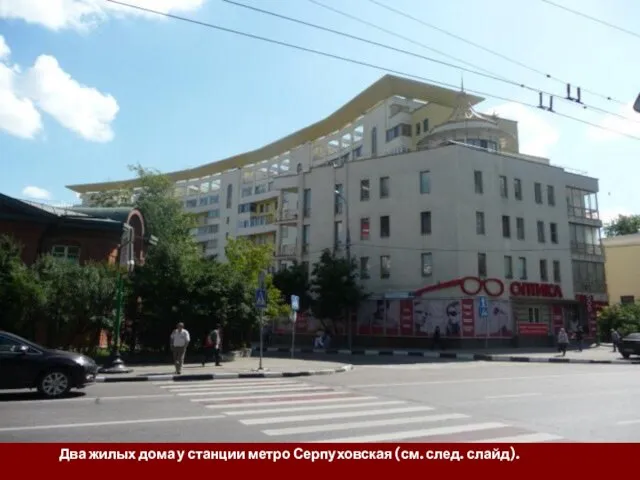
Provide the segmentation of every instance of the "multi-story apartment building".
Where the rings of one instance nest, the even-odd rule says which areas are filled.
[[[360,308],[351,332],[363,337],[424,339],[439,328],[443,336],[472,340],[548,337],[561,326],[575,327],[579,321],[591,332],[595,330],[595,306],[606,301],[603,258],[600,245],[596,179],[552,165],[548,159],[519,154],[517,122],[477,113],[473,108],[482,98],[398,77],[385,76],[329,117],[261,149],[193,169],[168,174],[176,181],[176,195],[184,201],[187,210],[201,214],[196,236],[205,253],[223,257],[226,237],[242,235],[273,244],[275,265],[281,267],[295,261],[313,265],[326,247],[356,260],[363,284],[373,297]],[[89,193],[121,187],[126,181],[69,187],[89,199]],[[303,315],[296,328],[302,333],[313,330],[318,324]]]

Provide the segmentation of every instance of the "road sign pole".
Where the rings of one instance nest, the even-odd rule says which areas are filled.
[[[262,308],[260,308],[259,311],[259,318],[260,338],[259,359],[259,365],[258,370],[263,370],[263,319]]]
[[[293,310],[292,317],[292,337],[291,352],[291,356],[292,360],[294,358],[295,346],[295,338],[296,326],[297,312]]]

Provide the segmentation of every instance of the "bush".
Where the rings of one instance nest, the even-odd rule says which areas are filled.
[[[623,337],[631,333],[640,332],[640,303],[632,304],[621,304],[609,306],[602,309],[598,315],[598,323],[601,334],[604,341],[610,341],[610,335],[611,329],[616,329]]]

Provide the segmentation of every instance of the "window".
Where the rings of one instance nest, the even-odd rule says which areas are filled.
[[[620,303],[623,304],[631,304],[635,303],[635,299],[633,295],[627,295],[625,296],[621,296],[620,299]]]
[[[548,205],[553,206],[555,206],[555,193],[554,186],[552,185],[548,185],[547,188],[547,201]]]
[[[380,257],[380,276],[383,280],[390,277],[391,269],[391,263],[390,256],[386,255]]]
[[[480,194],[484,193],[483,192],[483,179],[482,172],[480,171],[474,171],[474,175],[475,193]]]
[[[516,178],[515,180],[514,178],[514,196],[516,200],[522,200],[523,196],[522,191],[522,183],[520,179]]]
[[[518,260],[518,278],[521,280],[526,280],[527,278],[527,265],[526,258],[524,257],[519,257]]]
[[[370,267],[369,262],[369,257],[360,257],[360,270],[359,275],[361,279],[368,279],[370,275],[369,270]]]
[[[485,217],[484,212],[476,212],[476,233],[479,235],[485,235]]]
[[[428,277],[432,275],[433,260],[432,253],[421,253],[421,269],[423,277]]]
[[[421,125],[420,123],[416,123],[415,127],[416,131],[416,135],[420,135],[421,131]]]
[[[428,132],[429,128],[429,121],[428,119],[424,119],[423,122],[423,132],[426,133]]]
[[[528,310],[528,319],[530,323],[539,323],[540,321],[540,311],[538,307],[529,307]]]
[[[502,216],[502,229],[503,237],[505,238],[509,238],[511,237],[510,228],[510,217],[508,216]]]
[[[343,199],[343,184],[335,184],[334,205],[334,214],[339,215],[343,213],[344,204]]]
[[[482,278],[487,276],[487,263],[486,254],[484,253],[478,253],[477,259],[478,275],[478,276]]]
[[[341,245],[342,241],[341,242],[342,236],[342,225],[343,225],[342,221],[337,221],[335,222],[334,223],[334,246],[337,247]]]
[[[379,190],[380,198],[388,198],[389,196],[390,183],[390,179],[387,175],[387,177],[380,177],[379,182]]]
[[[360,219],[360,240],[369,240],[370,234],[370,221],[369,217],[365,217]]]
[[[504,256],[504,275],[506,279],[512,279],[513,277],[513,261],[511,256]]]
[[[500,176],[499,178],[500,190],[500,194],[502,198],[508,198],[508,190],[507,177],[505,176]]]
[[[421,234],[424,235],[428,235],[432,233],[432,229],[431,212],[429,211],[424,211],[426,212],[421,212],[420,216],[421,226]]]
[[[52,248],[51,254],[54,258],[69,261],[75,263],[79,262],[80,251],[80,247],[76,246],[64,245],[54,245]]]
[[[520,240],[524,240],[525,238],[525,227],[524,218],[520,217],[517,217],[516,220],[517,239]]]
[[[232,208],[233,188],[232,184],[227,186],[226,204],[226,208],[228,209]]]
[[[363,201],[368,201],[370,197],[370,183],[369,179],[364,179],[360,181],[360,200]]]
[[[310,240],[310,225],[303,225],[302,236],[303,253],[308,253],[308,247]]]
[[[0,354],[18,353],[20,348],[23,344],[17,341],[10,338],[4,336],[0,336]]]
[[[546,239],[545,238],[545,231],[544,222],[542,221],[537,221],[537,232],[538,242],[541,243],[545,243]]]
[[[412,126],[408,124],[400,124],[388,129],[386,132],[386,141],[389,142],[400,136],[411,137],[412,135]]]
[[[371,156],[373,157],[377,156],[377,128],[373,127],[371,131]]]
[[[540,281],[543,282],[548,282],[548,277],[547,260],[542,258],[539,262],[540,277]]]
[[[386,238],[390,236],[390,217],[388,216],[381,216],[380,219],[380,237],[382,238]]]
[[[311,189],[309,188],[305,188],[303,194],[303,215],[304,217],[308,217],[310,216],[311,204]]]
[[[544,203],[543,202],[542,195],[542,187],[540,183],[534,183],[534,189],[535,203],[540,204]]]
[[[557,224],[555,223],[551,223],[549,224],[550,228],[550,239],[551,243],[556,244],[558,244],[558,233]]]
[[[420,172],[420,193],[423,194],[429,194],[430,192],[430,172],[428,171],[424,171]]]
[[[553,280],[556,284],[561,282],[561,274],[560,261],[556,260],[554,260],[552,265],[553,271]]]

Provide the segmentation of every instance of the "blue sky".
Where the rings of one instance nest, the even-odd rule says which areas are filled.
[[[151,17],[98,0],[0,0],[0,192],[23,198],[40,198],[53,203],[74,202],[76,197],[64,185],[114,180],[130,177],[127,165],[137,163],[166,172],[195,166],[262,146],[327,115],[386,73],[172,20]],[[418,0],[381,0],[397,9],[574,84],[631,103],[640,89],[640,69],[636,61],[640,40],[535,0],[452,0],[448,2],[426,2]],[[600,207],[604,217],[640,212],[640,196],[636,192],[640,141],[618,136],[561,117],[502,100],[488,98],[478,108],[520,121],[521,148],[526,153],[549,156],[552,162],[600,178]],[[256,13],[218,0],[129,0],[133,3],[361,60],[459,86],[460,71]],[[510,79],[563,96],[564,86],[364,0],[317,0]],[[442,56],[322,8],[306,0],[237,0],[242,2],[444,60]],[[626,107],[583,92],[585,103],[634,118],[629,122],[555,99],[555,110],[640,137],[640,116]],[[556,0],[567,6],[632,30],[640,17],[640,3],[633,0]],[[537,105],[538,94],[465,72],[465,88]]]

